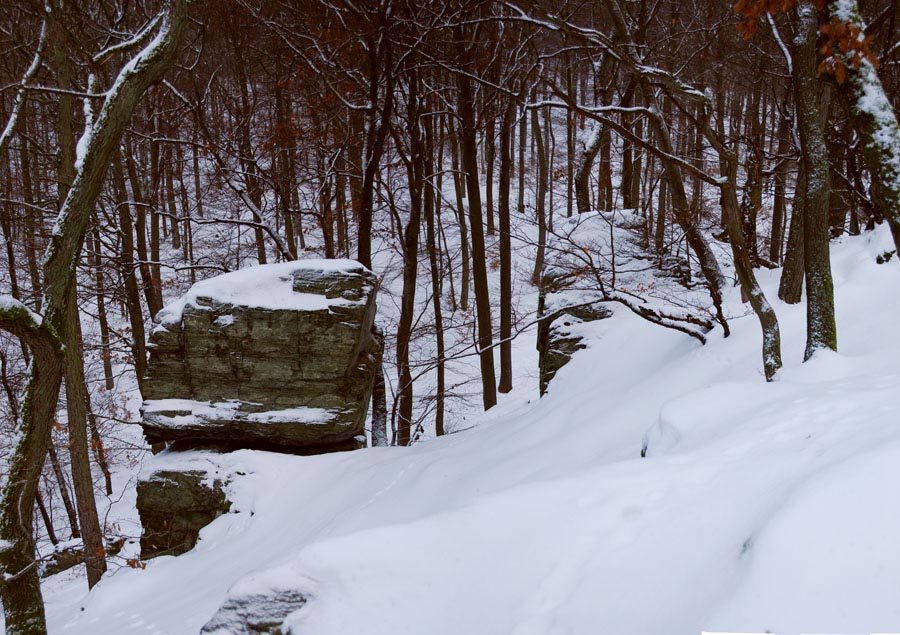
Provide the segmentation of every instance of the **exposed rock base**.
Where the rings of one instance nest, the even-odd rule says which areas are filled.
[[[578,324],[609,318],[613,313],[602,300],[595,300],[588,294],[567,291],[561,281],[545,276],[539,299],[539,315],[541,319],[538,326],[537,349],[539,353],[539,376],[541,397],[545,394],[549,384],[559,370],[568,363],[575,352],[585,348],[583,337],[579,332]]]
[[[143,560],[162,555],[178,555],[192,549],[196,544],[200,530],[217,517],[230,509],[230,504],[225,495],[222,482],[203,470],[158,470],[140,478],[137,487],[137,506],[144,531],[141,540],[141,556]]]

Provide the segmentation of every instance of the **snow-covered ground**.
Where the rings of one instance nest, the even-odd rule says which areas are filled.
[[[297,635],[547,634],[694,635],[704,630],[794,633],[900,632],[900,498],[895,494],[900,477],[900,341],[895,332],[900,299],[898,263],[876,264],[874,256],[892,246],[885,226],[872,233],[833,246],[840,349],[801,365],[806,308],[776,303],[784,340],[786,366],[775,383],[765,384],[760,366],[759,328],[753,315],[733,320],[733,336],[725,340],[715,331],[705,347],[682,334],[652,325],[618,307],[612,319],[585,325],[591,344],[558,373],[545,399],[535,400],[533,381],[507,397],[470,429],[405,448],[379,448],[309,458],[241,450],[222,462],[224,470],[243,473],[230,486],[234,509],[202,530],[200,544],[186,555],[153,559],[144,569],[119,568],[86,596],[83,580],[62,574],[45,584],[51,634],[197,634],[230,592],[299,589],[310,601],[286,621]],[[760,274],[773,300],[778,271]],[[525,359],[534,339],[522,336],[515,351]],[[737,290],[730,299],[732,314],[743,314]]]

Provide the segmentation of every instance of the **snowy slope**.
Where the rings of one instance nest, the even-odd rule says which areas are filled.
[[[900,498],[894,493],[900,478],[900,339],[894,334],[900,301],[900,265],[876,265],[875,255],[891,246],[886,227],[877,232],[833,246],[840,354],[821,354],[802,366],[805,308],[775,302],[782,328],[786,366],[777,383],[765,385],[761,372],[758,324],[752,315],[733,320],[734,334],[725,341],[715,332],[706,347],[681,334],[654,326],[617,307],[615,318],[586,325],[592,345],[558,373],[546,398],[536,402],[532,386],[513,394],[468,430],[406,448],[383,448],[315,457],[295,457],[252,451],[238,451],[222,462],[222,470],[243,473],[231,487],[235,510],[204,529],[198,547],[183,556],[154,559],[145,570],[119,569],[85,597],[82,581],[50,580],[45,588],[52,634],[196,634],[229,594],[278,588],[301,590],[310,601],[287,620],[293,632],[305,634],[543,634],[693,635],[705,630],[839,633],[900,631],[900,541]],[[773,300],[778,272],[764,272],[762,281]],[[744,313],[736,291],[730,299],[732,315]],[[528,334],[516,342],[522,353],[534,345]]]

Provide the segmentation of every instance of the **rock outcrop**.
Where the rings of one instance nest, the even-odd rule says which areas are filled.
[[[564,286],[555,286],[549,278],[545,278],[539,297],[539,315],[541,319],[538,326],[537,348],[539,355],[539,384],[541,397],[545,394],[549,384],[559,370],[568,363],[575,352],[586,348],[580,325],[610,317],[613,313],[602,299],[596,299],[589,294],[567,291]]]
[[[200,469],[179,470],[164,469],[153,471],[140,479],[137,486],[138,508],[143,530],[141,541],[141,555],[143,560],[162,555],[179,555],[193,548],[197,541],[200,530],[221,514],[226,513],[231,507],[223,489],[224,482],[206,470]]]
[[[201,631],[201,635],[284,635],[283,622],[290,614],[300,609],[306,604],[307,598],[295,590],[289,590],[277,592],[252,592],[239,596],[231,595]]]
[[[137,506],[144,529],[141,544],[143,559],[165,554],[177,555],[194,547],[201,529],[229,509],[227,478],[218,472],[214,461],[186,460],[183,450],[202,449],[221,451],[260,449],[307,455],[361,448],[366,442],[364,426],[376,370],[381,363],[382,339],[374,325],[377,278],[359,263],[347,260],[308,260],[247,268],[195,284],[185,296],[161,311],[150,337],[148,370],[143,382],[142,430],[150,444],[168,444],[165,454],[151,458],[138,481]]]
[[[143,430],[149,443],[174,441],[311,453],[359,447],[364,441],[364,424],[375,371],[380,362],[381,342],[373,333],[377,281],[373,274],[354,261],[314,260],[260,266],[231,273],[196,284],[184,298],[160,312],[159,323],[150,336],[148,373],[144,381]]]

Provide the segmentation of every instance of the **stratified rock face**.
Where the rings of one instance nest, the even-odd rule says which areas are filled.
[[[151,333],[148,371],[144,382],[143,429],[148,442],[177,441],[234,448],[276,449],[304,454],[356,448],[364,444],[364,424],[376,367],[381,357],[381,340],[373,334],[377,278],[357,262],[346,260],[309,260],[252,267],[198,283],[179,301],[165,308],[158,316],[159,326]]]

